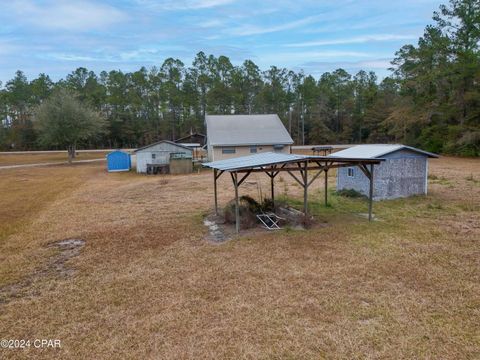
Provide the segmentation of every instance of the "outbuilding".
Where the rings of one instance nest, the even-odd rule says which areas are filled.
[[[376,159],[386,159],[380,165],[375,166],[375,172],[373,175],[374,185],[373,200],[393,199],[415,195],[427,194],[428,188],[428,162],[429,158],[437,158],[438,155],[405,145],[397,144],[374,144],[370,145],[357,145],[341,151],[333,153],[329,157]],[[337,169],[337,190],[347,190],[351,189],[365,195],[369,194],[369,180],[362,170],[358,167],[345,167]]]
[[[116,172],[129,171],[131,167],[131,158],[130,154],[119,150],[108,153],[107,156],[107,172]]]
[[[260,115],[206,115],[207,139],[207,148],[209,161],[215,161],[269,152],[289,154],[293,140],[279,117],[275,114],[264,114]]]
[[[135,150],[136,156],[136,165],[137,173],[148,173],[152,168],[155,173],[161,169],[161,172],[169,173],[169,167],[171,158],[179,159],[177,158],[188,159],[192,160],[193,149],[189,147],[166,140],[163,140]]]

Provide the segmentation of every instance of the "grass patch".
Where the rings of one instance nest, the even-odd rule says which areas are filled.
[[[309,190],[309,211],[329,225],[304,231],[259,231],[219,245],[207,243],[201,218],[213,208],[212,173],[206,172],[191,175],[152,177],[129,174],[106,174],[103,165],[60,167],[0,173],[2,205],[18,210],[1,214],[23,224],[1,240],[0,273],[28,277],[33,273],[39,274],[27,295],[0,305],[0,332],[4,338],[26,338],[43,335],[62,339],[62,348],[55,350],[55,357],[110,358],[114,348],[117,358],[388,358],[440,358],[444,359],[477,358],[480,342],[478,337],[480,277],[477,252],[480,233],[476,204],[480,204],[480,193],[465,180],[471,172],[476,179],[480,173],[480,162],[469,159],[442,158],[431,162],[430,171],[439,178],[449,179],[456,188],[433,184],[430,195],[373,203],[373,211],[381,220],[370,222],[354,214],[367,212],[368,203],[365,199],[338,196],[332,187],[328,194],[329,207],[323,205],[323,184],[314,183]],[[68,278],[56,278],[42,267],[53,255],[44,250],[47,243],[69,238],[84,238],[85,244],[78,256],[65,262],[65,266],[76,271]],[[276,198],[285,198],[290,205],[302,210],[303,191],[285,176]],[[220,177],[218,184],[219,206],[223,207],[234,197],[229,177]],[[240,195],[256,195],[256,186],[240,186]],[[0,358],[18,358],[18,352],[0,350]],[[269,178],[258,176],[259,185],[269,190]],[[29,208],[22,203],[37,196],[38,204]],[[25,350],[24,356],[38,356]],[[43,199],[42,192],[51,192]]]
[[[67,153],[50,153],[33,152],[26,154],[19,154],[15,153],[9,154],[0,154],[0,166],[18,165],[22,165],[42,163],[47,163],[64,162],[68,161]],[[83,160],[100,159],[104,159],[107,153],[108,152],[79,152],[74,161]]]
[[[465,181],[466,180],[469,182],[473,183],[475,185],[480,185],[480,179],[478,179],[473,176],[473,174],[468,175],[470,176],[465,177]]]

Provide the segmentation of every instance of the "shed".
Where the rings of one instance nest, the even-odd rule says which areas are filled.
[[[138,173],[147,173],[147,169],[148,165],[152,165],[159,166],[163,165],[168,166],[173,153],[191,159],[194,151],[189,147],[166,140],[163,140],[135,150],[136,156],[136,168]]]
[[[128,153],[118,150],[108,153],[107,156],[107,172],[114,172],[129,171],[131,167],[131,157]]]
[[[400,144],[374,144],[370,145],[358,145],[329,155],[329,157],[345,157],[352,158],[385,159],[385,161],[375,167],[373,200],[379,200],[392,199],[416,195],[427,194],[428,188],[428,158],[438,158],[438,155],[412,147]],[[337,190],[343,190],[352,189],[361,193],[367,196],[369,189],[369,180],[359,168],[355,167],[344,167],[337,170]]]
[[[207,139],[207,148],[209,161],[215,161],[260,153],[271,152],[289,154],[293,141],[281,120],[276,114],[263,114],[259,115],[206,115]]]

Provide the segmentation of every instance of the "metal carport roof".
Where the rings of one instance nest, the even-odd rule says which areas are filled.
[[[358,166],[370,180],[369,203],[369,220],[372,219],[373,175],[374,165],[386,159],[342,158],[338,157],[301,155],[267,152],[253,155],[234,158],[216,161],[203,164],[206,167],[211,167],[214,171],[214,183],[215,213],[218,214],[217,186],[217,179],[225,172],[229,172],[233,182],[235,190],[235,200],[236,228],[237,234],[239,231],[239,203],[238,188],[252,172],[264,172],[271,178],[271,186],[272,200],[274,203],[274,178],[281,172],[286,172],[296,180],[304,190],[304,212],[306,215],[308,210],[307,201],[307,194],[308,188],[319,176],[323,171],[325,174],[325,203],[327,206],[327,183],[329,169],[333,168],[349,166]],[[311,170],[317,171],[310,179],[308,175]],[[298,172],[300,176],[295,175],[294,172]],[[238,174],[244,175],[239,179]]]

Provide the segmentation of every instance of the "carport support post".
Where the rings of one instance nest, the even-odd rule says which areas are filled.
[[[308,177],[307,175],[308,163],[306,160],[303,172],[304,188],[304,214],[307,215],[308,211]]]
[[[328,184],[328,169],[326,169],[324,170],[325,174],[325,178],[324,189],[325,195],[324,193],[325,206],[327,206],[328,194],[327,196]]]
[[[373,220],[372,219],[372,210],[373,194],[373,190],[374,172],[374,166],[372,163],[370,166],[370,184],[369,191],[369,221]]]
[[[218,208],[217,191],[217,169],[214,169],[214,195],[215,209],[215,213],[218,217]]]
[[[274,178],[273,171],[271,177],[270,175],[271,183],[271,195],[272,203],[275,209],[275,202],[274,185]]]
[[[235,215],[236,223],[235,221],[236,229],[236,233],[239,233],[240,224],[239,213],[239,206],[238,187],[238,181],[237,172],[234,172],[234,177],[235,197]]]

